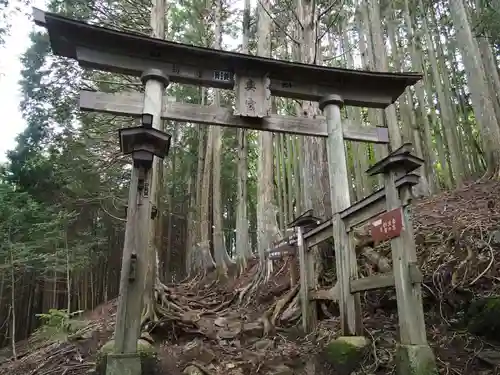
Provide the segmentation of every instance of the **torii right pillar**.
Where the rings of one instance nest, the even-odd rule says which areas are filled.
[[[350,206],[350,195],[349,182],[340,109],[343,105],[343,98],[338,95],[328,95],[319,102],[319,108],[323,111],[326,118],[328,139],[327,144],[327,153],[329,173],[330,190],[333,214],[333,235],[335,250],[338,289],[339,293],[339,305],[342,335],[363,335],[363,329],[359,294],[351,294],[350,289],[350,283],[351,275],[357,274],[357,264],[354,246],[350,241],[343,222],[339,214]]]
[[[416,248],[409,204],[413,196],[410,186],[405,186],[398,190],[395,185],[397,177],[411,172],[420,167],[424,161],[411,154],[411,144],[406,143],[385,158],[374,165],[366,172],[370,175],[383,174],[385,189],[387,213],[391,216],[392,228],[398,228],[397,222],[402,223],[395,233],[399,232],[399,236],[391,237],[391,249],[393,264],[393,273],[397,300],[400,342],[397,349],[396,366],[398,375],[420,375],[437,374],[436,362],[432,351],[427,341],[421,292],[421,275],[418,268]],[[372,224],[372,232],[377,228],[381,228],[382,223],[388,223],[388,219],[381,218]],[[419,273],[419,278],[412,277],[412,273]]]
[[[326,119],[328,136],[327,149],[331,197],[333,212],[333,229],[339,297],[339,304],[342,335],[363,335],[363,330],[359,294],[352,294],[350,290],[350,281],[351,277],[357,276],[357,264],[354,246],[350,241],[339,213],[350,206],[349,183],[340,110],[343,105],[342,97],[338,95],[328,95],[319,102],[319,107],[324,113]],[[399,269],[395,269],[394,276],[401,279],[397,289],[398,299],[398,313],[400,321],[407,319],[408,314],[415,314],[416,318],[410,319],[404,324],[400,324],[400,343],[398,344],[396,366],[398,375],[438,375],[437,369],[433,353],[426,339],[426,332],[423,317],[423,308],[420,296],[419,286],[412,285],[405,277],[407,270],[403,272]],[[410,217],[407,212],[403,219],[406,228],[404,236],[396,241],[402,242],[412,247],[409,252],[416,257]],[[388,208],[393,208],[401,205],[393,180],[395,175],[391,173],[390,181],[386,181],[386,188],[393,189],[392,194],[395,200],[391,199],[387,201]],[[400,266],[399,258],[403,256],[403,253],[393,255],[395,268]],[[411,300],[414,311],[410,311],[406,308]]]

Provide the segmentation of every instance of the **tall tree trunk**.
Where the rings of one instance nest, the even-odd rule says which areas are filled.
[[[252,255],[250,246],[249,235],[249,227],[247,209],[247,186],[248,172],[247,149],[247,134],[246,130],[242,128],[238,128],[237,133],[238,142],[237,187],[237,202],[236,225],[236,246],[237,262],[241,273],[247,266],[247,261]],[[244,0],[243,27],[242,53],[248,53],[250,33],[250,15],[251,7],[250,0]]]
[[[210,251],[211,244],[210,241],[211,229],[209,213],[210,204],[209,203],[211,188],[211,175],[213,168],[213,138],[214,126],[209,126],[206,143],[206,148],[203,172],[201,202],[201,218],[200,223],[201,227],[200,231],[201,235],[200,252],[201,250],[201,263],[200,265],[201,269],[205,271],[216,266]]]
[[[500,128],[496,120],[495,112],[493,102],[487,84],[483,65],[480,59],[478,48],[473,37],[463,0],[454,0],[450,2],[450,10],[454,25],[457,31],[457,35],[466,70],[468,84],[470,88],[472,102],[477,122],[479,126],[482,139],[487,167],[487,176],[498,178],[500,177],[500,142]]]
[[[378,0],[367,0],[369,7],[370,28],[372,37],[374,65],[377,70],[382,71],[388,71],[387,54],[383,37],[382,26],[382,22],[380,16],[380,5]],[[387,125],[389,131],[390,143],[391,148],[395,149],[401,146],[402,142],[401,135],[397,119],[396,109],[394,105],[389,105],[385,110],[385,114]]]
[[[357,142],[353,142],[354,173],[355,187],[355,196],[357,201],[368,195],[370,191],[368,184],[368,177],[365,172],[368,168],[368,148],[365,143]],[[347,17],[344,17],[342,25],[343,35],[342,47],[346,62],[347,68],[353,69],[355,68],[351,48],[351,43],[349,36],[347,22]],[[349,106],[346,108],[349,119],[358,126],[362,126],[362,120],[361,109],[357,107]]]
[[[173,238],[173,228],[174,216],[175,214],[173,201],[175,196],[176,186],[176,182],[177,180],[175,175],[176,171],[177,151],[177,137],[179,125],[175,122],[172,137],[172,143],[171,148],[173,148],[171,155],[171,166],[169,175],[172,182],[168,196],[167,207],[167,214],[169,215],[167,231],[167,244],[165,262],[164,276],[166,282],[173,282],[171,272],[174,268],[171,264],[172,255],[174,243]],[[165,188],[169,185],[165,184]]]
[[[431,64],[431,70],[434,84],[437,94],[439,104],[441,119],[441,125],[444,131],[448,143],[451,162],[450,163],[449,168],[451,180],[461,184],[463,178],[463,174],[460,169],[461,162],[458,152],[458,147],[452,134],[452,127],[455,126],[453,119],[453,114],[442,83],[434,46],[427,23],[425,14],[421,19],[422,20],[423,32],[426,38],[426,43],[428,52],[428,56]],[[419,0],[419,5],[421,9],[425,9],[422,0]]]
[[[331,215],[331,202],[326,147],[325,139],[316,137],[303,137],[302,180],[304,188],[302,191],[303,195],[303,211],[312,209],[315,216],[325,219]],[[297,12],[299,23],[296,27],[300,44],[300,61],[309,64],[318,64],[321,56],[316,22],[318,17],[318,13],[315,0],[297,0]],[[307,269],[307,280],[300,281],[312,288],[316,288],[321,265],[319,246],[315,246],[310,251],[305,260]],[[305,117],[315,117],[320,113],[317,102],[304,101],[299,104],[298,113]],[[310,314],[310,325],[314,327],[317,316],[316,305],[312,304]]]
[[[261,264],[265,269],[268,277],[272,265],[266,261],[265,251],[270,247],[274,237],[277,233],[276,212],[275,205],[273,201],[273,146],[272,133],[268,132],[259,132],[258,150],[257,183],[257,236],[258,252]],[[258,40],[257,49],[257,55],[265,57],[269,57],[271,53],[271,20],[269,14],[270,4],[270,0],[261,0],[258,5],[258,29],[257,36]]]
[[[446,65],[450,62],[445,53],[445,46],[447,50],[450,46],[447,39],[446,27],[442,27],[435,10],[431,5],[431,17],[433,29],[432,33],[437,57],[438,67],[443,84],[446,103],[449,110],[449,116],[451,116],[448,120],[449,126],[445,128],[445,136],[449,151],[453,146],[458,157],[454,167],[457,174],[461,176],[461,180],[465,180],[464,166],[464,156],[461,151],[461,139],[459,136],[459,126],[457,118],[457,113],[455,103],[453,96],[453,86],[450,79],[450,75],[445,73],[451,68]],[[440,105],[445,105],[445,103],[440,103]],[[456,181],[459,185],[461,181]]]
[[[195,194],[193,194],[194,186],[194,177],[189,169],[187,176],[188,184],[187,195],[189,200],[188,204],[187,221],[187,229],[185,233],[186,241],[185,239],[186,247],[185,272],[190,277],[194,269],[194,256],[193,249],[195,248],[196,236],[196,231],[193,231],[193,227],[189,223],[195,221],[194,209],[196,200],[195,198]]]
[[[213,137],[213,149],[212,153],[213,161],[213,190],[212,194],[213,226],[214,256],[218,272],[220,276],[226,277],[228,266],[227,261],[229,260],[224,241],[223,223],[222,214],[221,181],[221,175],[222,129],[220,126],[212,127]],[[216,0],[215,13],[215,38],[214,49],[221,49],[222,29],[221,21],[222,13],[222,8],[221,0]],[[214,89],[214,106],[220,107],[220,93],[218,89]]]
[[[10,232],[11,234],[11,228],[9,227],[9,247],[10,265],[11,293],[10,300],[11,298],[10,304],[11,318],[9,328],[10,326],[10,332],[12,355],[14,361],[17,361],[16,340],[16,305],[15,290],[16,286],[15,281],[15,271],[14,252],[11,240]]]
[[[490,94],[494,106],[497,122],[500,123],[500,84],[499,67],[492,50],[492,47],[489,41],[489,33],[484,32],[476,37],[481,55]],[[480,10],[484,5],[481,0],[475,0],[476,9]]]
[[[157,223],[151,222],[145,227],[148,228],[146,253],[147,255],[147,269],[144,293],[144,307],[148,314],[152,314],[154,310],[153,306],[156,304],[155,296],[155,284],[159,281],[158,276],[158,255],[159,253],[157,235]],[[150,23],[152,38],[165,39],[165,29],[166,25],[165,20],[166,4],[166,0],[156,0],[152,2]],[[149,203],[159,208],[159,197],[161,193],[162,179],[163,160],[154,156],[151,171],[151,182]],[[160,129],[165,131],[163,120],[159,119],[160,123]]]
[[[359,36],[359,40],[361,55],[363,65],[366,70],[375,71],[379,69],[375,66],[374,47],[370,24],[370,20],[368,12],[369,4],[367,3],[362,3],[358,9],[357,20],[357,25]],[[384,126],[384,113],[380,109],[368,108],[368,121],[371,126]],[[373,145],[373,148],[376,160],[379,160],[387,154],[387,147],[384,145]],[[376,177],[379,187],[383,187],[383,176],[380,175]]]
[[[70,266],[70,252],[68,244],[68,240],[67,231],[66,229],[64,235],[64,240],[66,256],[66,276],[67,298],[67,313],[70,314],[71,312],[71,287]]]
[[[400,113],[403,131],[403,138],[405,142],[412,142],[417,156],[422,157],[421,141],[419,133],[414,120],[413,105],[413,100],[411,90],[408,86],[405,90],[404,97],[399,103]],[[395,70],[399,72],[403,70],[401,60],[404,64],[404,54],[401,58],[400,49],[396,36],[397,32],[394,16],[394,11],[391,6],[388,6],[388,18],[387,23],[388,35],[392,53],[393,62]],[[420,179],[419,183],[414,190],[417,196],[428,196],[430,193],[426,174],[424,172],[425,165],[420,168]]]
[[[425,96],[423,82],[417,82],[415,89],[418,101],[420,113],[421,114],[419,118],[422,124],[423,142],[425,165],[425,169],[430,193],[436,192],[437,188],[437,181],[434,172],[435,158],[432,143],[432,135],[429,120],[427,113],[427,107],[425,103]],[[404,5],[404,14],[408,38],[410,45],[410,51],[412,66],[413,71],[423,72],[424,68],[422,64],[421,50],[417,41],[413,29],[412,19],[409,8],[408,0],[405,0]]]
[[[204,256],[201,245],[202,243],[203,221],[203,209],[208,206],[204,206],[203,184],[205,160],[205,146],[208,140],[208,129],[205,125],[199,124],[198,127],[198,144],[197,151],[198,157],[197,164],[195,190],[195,208],[196,206],[195,221],[191,224],[195,227],[194,234],[194,239],[193,243],[194,247],[190,251],[190,264],[194,268],[190,270],[189,274],[191,274],[197,270],[202,268]],[[200,104],[205,105],[205,88],[200,88]]]

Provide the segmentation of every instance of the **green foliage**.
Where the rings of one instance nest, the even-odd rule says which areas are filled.
[[[47,313],[35,314],[42,322],[43,327],[44,326],[57,328],[61,330],[68,331],[71,329],[71,324],[69,322],[71,318],[77,316],[83,312],[82,310],[69,313],[64,309],[58,310],[60,309],[50,309]]]
[[[60,310],[56,309],[50,309],[47,313],[35,314],[41,320],[42,324],[34,333],[35,339],[44,340],[65,341],[69,335],[74,334],[86,326],[87,322],[86,321],[74,319],[83,312],[82,310],[69,313],[64,309]]]
[[[0,257],[3,261],[5,271],[7,267],[36,269],[42,273],[47,262],[53,260],[53,255],[47,249],[53,249],[60,239],[60,234],[64,224],[72,217],[64,212],[57,211],[43,205],[32,198],[29,193],[20,191],[8,184],[0,183]]]

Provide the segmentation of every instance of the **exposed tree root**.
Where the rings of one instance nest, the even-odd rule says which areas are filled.
[[[260,285],[269,279],[269,261],[260,261],[259,264],[258,269],[255,275],[249,285],[241,290],[239,295],[238,300],[246,305],[250,303],[250,301],[256,293]]]
[[[145,305],[141,323],[143,328],[147,331],[152,332],[157,330],[169,332],[176,337],[183,333],[200,335],[213,340],[229,339],[242,335],[265,336],[274,330],[275,325],[288,326],[300,320],[300,305],[297,285],[283,292],[283,287],[274,289],[277,298],[270,297],[275,301],[268,306],[261,316],[252,322],[245,318],[247,309],[250,303],[256,299],[260,288],[266,281],[266,265],[260,267],[250,282],[241,289],[234,291],[221,291],[217,284],[217,280],[198,289],[196,293],[191,292],[195,289],[190,282],[185,289],[181,286],[171,287],[157,281],[154,292],[155,302]],[[235,311],[241,311],[241,313],[235,316]],[[203,369],[199,369],[204,373],[206,373]]]
[[[484,182],[490,180],[494,180],[499,181],[500,179],[500,166],[498,162],[500,160],[499,156],[500,152],[496,151],[495,156],[491,155],[491,156],[486,164],[488,167],[483,175],[477,182],[479,183]]]
[[[281,320],[283,323],[287,321],[294,321],[299,318],[300,318],[301,314],[300,309],[300,297],[299,293],[297,293],[288,306],[283,312],[281,315]]]
[[[290,290],[285,294],[286,295],[279,300],[278,300],[274,306],[274,308],[271,319],[271,324],[276,326],[276,322],[279,315],[286,305],[296,296],[299,289],[299,288],[298,284]]]
[[[267,286],[272,270],[272,262],[267,260],[259,262],[257,270],[249,282],[241,288],[235,291],[223,291],[220,286],[218,277],[212,279],[210,283],[202,285],[203,275],[188,283],[174,287],[170,287],[156,280],[153,300],[145,306],[141,322],[144,329],[151,332],[157,328],[167,329],[175,335],[182,332],[202,335],[211,339],[226,339],[250,330],[259,331],[261,335],[265,335],[272,331],[275,326],[288,326],[299,323],[301,316],[299,289],[299,284],[288,287],[284,284],[274,289],[269,293]],[[356,236],[357,243],[356,250],[372,268],[380,272],[389,272],[391,267],[388,259],[374,250],[371,246],[371,240],[364,227]],[[261,316],[249,325],[243,317],[234,317],[234,311],[244,311],[263,294],[263,289],[266,284],[265,293],[267,299],[275,301],[268,305]],[[319,290],[312,293],[312,298],[319,300],[326,300],[337,302],[339,293],[337,284],[328,289]],[[288,262],[278,269],[274,276],[278,278],[286,267]],[[325,304],[320,307],[327,316],[331,316]],[[218,326],[215,321],[221,322],[223,318],[227,325]],[[231,309],[233,316],[228,315]]]

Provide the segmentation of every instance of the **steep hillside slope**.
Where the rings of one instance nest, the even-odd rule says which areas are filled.
[[[294,325],[298,322],[296,288],[291,288],[285,266],[277,267],[269,282],[261,285],[249,299],[243,292],[258,270],[254,263],[243,276],[223,283],[194,281],[176,286],[166,286],[173,313],[166,318],[144,339],[155,343],[158,348],[165,374],[178,374],[190,367],[207,374],[295,374],[308,373],[308,364],[326,342],[337,335],[338,318],[325,310],[317,332],[304,337]],[[419,257],[424,278],[423,288],[428,337],[436,354],[441,374],[493,374],[493,368],[479,358],[487,350],[491,353],[495,346],[467,331],[467,316],[472,300],[497,294],[500,277],[498,251],[500,247],[500,184],[493,182],[473,184],[458,190],[417,202],[413,206]],[[19,361],[13,362],[7,348],[0,354],[0,373],[8,375],[76,375],[88,373],[94,366],[97,350],[112,336],[116,306],[114,301],[85,314],[80,319],[85,322],[76,333],[56,339],[32,340],[18,344]],[[364,305],[366,332],[372,341],[372,349],[363,362],[361,374],[385,374],[393,372],[393,356],[397,333],[397,314],[393,289],[381,292],[365,293],[362,297]],[[390,255],[387,244],[376,249]]]

